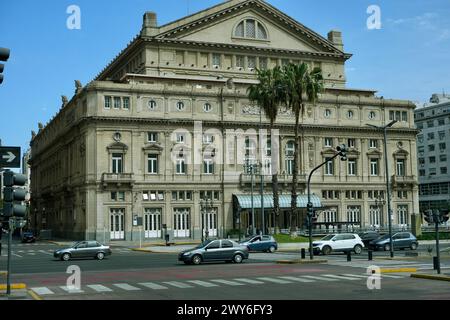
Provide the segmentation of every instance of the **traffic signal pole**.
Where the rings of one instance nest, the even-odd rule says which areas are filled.
[[[10,277],[11,271],[11,257],[12,237],[12,233],[11,229],[12,223],[12,219],[9,220],[8,233],[8,248],[7,267],[7,295],[10,295],[11,293],[11,281]]]
[[[437,273],[439,274],[441,273],[440,262],[440,257],[439,238],[439,227],[440,221],[436,211],[435,212],[435,229],[436,243],[437,259],[436,263]]]

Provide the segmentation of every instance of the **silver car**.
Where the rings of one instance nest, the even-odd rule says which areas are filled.
[[[67,261],[73,258],[92,258],[100,260],[103,260],[105,256],[111,255],[111,250],[109,246],[103,245],[96,241],[81,241],[76,243],[68,248],[56,250],[54,253],[54,257],[62,260]]]
[[[223,240],[208,240],[196,247],[192,249],[180,252],[178,257],[178,261],[182,261],[186,264],[193,264],[197,265],[203,262],[214,261],[223,261],[241,263],[244,259],[248,259],[249,253],[248,247],[231,240],[225,239]]]

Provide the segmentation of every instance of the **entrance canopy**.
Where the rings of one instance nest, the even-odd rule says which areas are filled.
[[[240,209],[252,209],[252,204],[251,195],[245,194],[247,195],[234,195],[235,199],[237,199],[237,203]],[[287,195],[279,195],[279,203],[280,209],[289,209],[291,206],[291,194]],[[273,194],[263,194],[264,208],[269,209],[274,207],[273,198]],[[297,195],[297,208],[307,208],[308,196],[306,195]],[[253,207],[256,209],[261,208],[261,194],[254,193],[253,198]],[[318,208],[322,207],[322,205],[319,197],[315,195],[311,195],[311,200],[313,207]]]

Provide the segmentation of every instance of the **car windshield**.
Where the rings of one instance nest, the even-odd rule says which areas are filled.
[[[320,240],[328,241],[330,240],[335,236],[333,235],[328,235],[324,237]]]
[[[249,237],[241,241],[241,243],[248,242],[254,238],[255,237]]]
[[[376,239],[379,240],[384,240],[388,238],[389,238],[389,234],[385,234],[387,235],[380,236],[380,237]]]
[[[70,246],[73,248],[77,247],[81,242],[82,241],[77,241],[79,242],[75,242]]]
[[[195,248],[197,249],[202,248],[209,244],[212,240],[207,240],[197,246]]]

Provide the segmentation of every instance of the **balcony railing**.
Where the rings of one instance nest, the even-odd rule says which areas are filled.
[[[416,176],[403,176],[393,175],[391,179],[393,185],[402,184],[418,184],[418,182]]]
[[[278,183],[281,184],[287,184],[292,183],[292,175],[282,174],[278,174]],[[240,181],[241,185],[246,184],[250,184],[251,182],[251,175],[249,174],[241,173],[240,176]],[[264,183],[272,183],[272,175],[269,175],[265,174],[264,176],[263,174],[263,179]],[[298,183],[306,183],[307,177],[303,174],[299,174],[298,177]],[[261,181],[260,175],[256,173],[253,177],[254,184],[259,184]]]
[[[126,183],[132,184],[135,182],[133,173],[103,173],[102,176],[102,181],[103,185],[107,185],[109,183],[115,183],[119,185],[124,184],[128,184]]]

